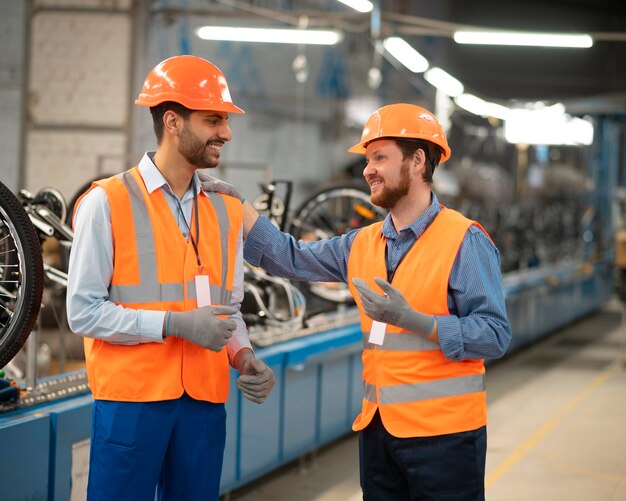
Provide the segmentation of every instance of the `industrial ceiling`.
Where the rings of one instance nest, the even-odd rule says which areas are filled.
[[[360,13],[334,0],[217,0],[213,2],[190,2],[200,7],[196,13],[208,12],[262,18],[296,26],[305,16],[309,27],[336,27],[348,33],[347,43],[356,51],[372,51],[377,37],[401,36],[433,63],[462,81],[467,92],[488,100],[508,105],[515,101],[567,102],[574,108],[584,110],[593,106],[624,106],[626,85],[626,2],[619,0],[486,0],[477,1],[457,0],[386,0],[374,1],[380,8],[380,22],[372,21],[372,13]],[[460,45],[452,39],[454,30],[468,28],[590,34],[594,41],[593,47],[585,49],[467,45]],[[420,75],[413,75],[396,65],[399,71],[405,71],[416,87],[427,86]]]
[[[506,1],[491,0],[477,1],[450,0],[445,20],[452,23],[490,28],[530,31],[591,34],[594,39],[594,46],[588,49],[546,48],[460,45],[448,38],[442,38],[449,72],[455,74],[474,93],[496,100],[574,100],[626,92],[626,3],[620,0],[562,0],[544,1],[540,0]],[[406,2],[413,5],[422,2]]]

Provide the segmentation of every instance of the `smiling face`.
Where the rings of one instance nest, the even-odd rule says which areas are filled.
[[[408,195],[412,184],[411,170],[412,158],[404,159],[401,151],[394,140],[383,139],[374,141],[367,145],[366,152],[366,165],[363,174],[371,190],[371,200],[374,204],[387,209],[391,209],[395,207],[399,200]]]
[[[221,147],[233,137],[227,122],[229,114],[225,112],[203,111],[196,111],[191,113],[184,123],[179,135],[178,146],[178,151],[188,163],[198,169],[213,168],[218,165],[220,157]]]

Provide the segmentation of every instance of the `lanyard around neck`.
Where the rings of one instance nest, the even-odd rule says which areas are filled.
[[[193,203],[195,218],[195,227],[197,240],[195,240],[190,227],[185,217],[183,209],[177,196],[172,194],[176,202],[179,213],[185,225],[189,232],[190,238],[196,257],[199,270],[202,272],[203,268],[199,254],[198,247],[200,239],[200,229],[198,203],[198,196],[194,178],[192,178],[192,189],[194,194],[193,199]]]

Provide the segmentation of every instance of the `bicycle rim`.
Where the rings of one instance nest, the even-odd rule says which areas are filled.
[[[17,353],[26,340],[35,322],[40,308],[43,285],[43,262],[38,238],[30,220],[19,202],[9,190],[0,183],[0,368],[5,366]]]

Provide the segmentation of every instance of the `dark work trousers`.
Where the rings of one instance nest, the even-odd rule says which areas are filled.
[[[155,490],[159,501],[217,501],[225,446],[225,430],[226,414],[224,405],[191,399],[186,393],[179,399],[155,402],[126,402],[95,400],[92,413],[92,430],[88,487],[88,501],[155,501]]]
[[[486,455],[486,426],[472,431],[430,437],[398,438],[387,432],[377,411],[371,423],[360,432],[359,441],[360,469],[360,479],[364,501],[484,501],[484,482]]]

